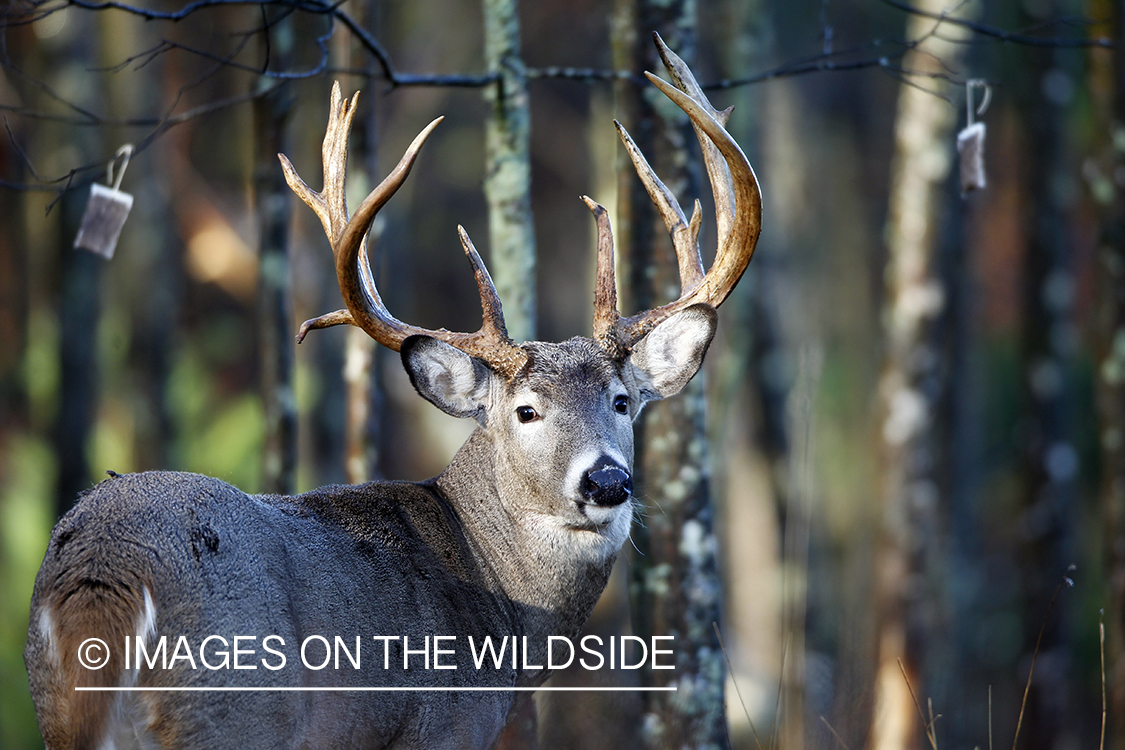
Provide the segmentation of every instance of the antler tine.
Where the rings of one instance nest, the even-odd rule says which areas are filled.
[[[300,327],[296,339],[296,343],[302,343],[309,331],[333,327],[340,325],[356,325],[350,313],[347,309],[340,309],[303,322]]]
[[[674,195],[659,178],[624,127],[615,119],[614,124],[642,182],[659,212],[671,236],[678,261],[682,294],[696,287],[704,276],[701,256],[698,245],[698,234],[701,224],[701,211],[697,201],[690,223],[686,218]]]
[[[482,332],[486,332],[488,338],[498,341],[510,341],[502,312],[502,305],[490,274],[463,226],[458,224],[457,228],[460,241],[473,270],[482,306]]]
[[[616,356],[625,352],[619,351],[620,343],[617,336],[617,324],[620,317],[617,308],[617,300],[613,238],[608,213],[605,208],[585,195],[580,197],[594,215],[598,234],[593,329],[593,337],[603,348]]]
[[[327,194],[327,211],[332,231],[330,239],[338,238],[348,223],[348,215],[345,186],[348,145],[348,138],[355,113],[359,95],[357,90],[345,104],[342,99],[340,84],[337,80],[333,85],[331,97],[329,122],[322,146],[322,157],[324,172],[324,190]],[[333,241],[333,251],[337,246]]]
[[[296,338],[297,344],[302,343],[310,330],[322,329],[342,325],[357,325],[349,310],[345,308],[328,313],[302,323]],[[379,297],[371,272],[366,249],[366,240],[360,247],[358,263],[363,284],[374,297]]]
[[[694,119],[692,123],[700,145],[716,205],[720,207],[717,211],[717,232],[720,243],[727,237],[732,217],[735,210],[733,187],[730,170],[720,151]],[[687,64],[665,44],[657,32],[653,32],[654,41],[663,62],[674,84],[699,104],[724,128],[734,107],[719,111],[712,106]]]
[[[416,136],[394,169],[363,201],[352,217],[348,219],[344,188],[347,153],[347,140],[355,110],[356,96],[344,104],[338,82],[333,88],[329,120],[322,149],[325,186],[320,194],[310,190],[300,178],[286,157],[279,154],[288,184],[317,214],[332,245],[339,285],[347,308],[304,322],[298,335],[298,342],[311,330],[344,324],[357,325],[381,344],[397,352],[406,338],[413,335],[427,335],[444,341],[481,360],[506,377],[511,378],[526,365],[528,354],[507,336],[500,301],[487,271],[463,229],[458,228],[475,274],[484,312],[484,323],[475,334],[426,329],[406,324],[391,315],[382,300],[371,273],[367,255],[366,235],[379,210],[397,191],[406,179],[423,144],[443,118],[436,118]]]
[[[702,303],[717,307],[725,300],[747,267],[760,234],[761,198],[756,176],[744,154],[724,127],[731,110],[718,111],[710,103],[687,66],[654,34],[655,42],[676,86],[646,72],[647,78],[688,115],[699,138],[715,198],[719,241],[715,261],[704,276],[700,261],[697,240],[702,214],[697,200],[690,221],[685,222],[682,211],[668,189],[660,181],[624,129],[618,124],[619,133],[642,181],[672,234],[680,267],[681,297],[673,302],[615,321],[615,336],[620,347],[629,348],[665,319],[691,305]],[[602,285],[604,276],[612,277],[612,268],[603,268],[599,249],[598,283]],[[605,317],[600,311],[594,315]]]
[[[317,214],[335,252],[335,241],[348,222],[346,199],[344,188],[347,156],[347,140],[359,94],[358,90],[347,103],[343,101],[339,82],[335,82],[332,89],[328,124],[322,148],[324,186],[319,193],[311,190],[299,176],[288,158],[283,154],[278,154],[287,183],[296,194]]]

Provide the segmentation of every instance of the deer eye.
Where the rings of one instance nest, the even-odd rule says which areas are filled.
[[[534,408],[525,405],[516,408],[517,417],[521,423],[529,423],[539,418],[538,414]]]
[[[613,404],[614,408],[618,413],[627,414],[629,409],[629,398],[625,395],[619,395],[615,397]]]

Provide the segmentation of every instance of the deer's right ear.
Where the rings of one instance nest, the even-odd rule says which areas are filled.
[[[437,339],[423,335],[416,335],[406,338],[402,343],[400,351],[403,364],[416,391],[444,412],[452,416],[479,418],[483,413],[492,373],[483,363],[456,348]]]

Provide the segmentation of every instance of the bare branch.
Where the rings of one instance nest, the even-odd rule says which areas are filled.
[[[29,156],[17,140],[12,131],[7,117],[5,116],[3,119],[6,132],[13,147],[19,155],[25,165],[32,175],[37,181],[41,181],[42,179],[37,172],[34,167]]]
[[[1077,37],[1039,37],[1016,32],[1011,32],[968,19],[953,17],[944,13],[939,14],[921,10],[899,0],[881,0],[885,4],[908,13],[937,20],[971,30],[975,33],[1002,41],[1028,46],[1056,48],[1084,48],[1091,47],[1116,48],[1115,41],[1102,37],[1087,38]],[[1065,23],[1077,23],[1071,19],[1067,19]],[[1090,23],[1082,20],[1083,24]]]
[[[112,119],[71,102],[45,83],[16,66],[4,54],[1,66],[71,113],[49,112],[0,102],[0,111],[16,117],[86,127],[148,127],[150,131],[135,140],[139,151],[175,125],[256,99],[274,88],[216,100],[173,115],[186,92],[224,70],[236,70],[281,81],[316,77],[328,72],[384,79],[390,87],[445,87],[480,88],[494,84],[499,76],[494,73],[469,74],[399,73],[384,46],[343,9],[341,0],[195,0],[174,11],[154,10],[118,0],[24,0],[0,8],[0,29],[37,22],[56,12],[70,8],[92,12],[117,11],[155,22],[178,23],[206,10],[255,5],[263,10],[263,21],[254,28],[236,32],[237,42],[226,53],[202,49],[168,38],[109,67],[90,69],[94,72],[118,72],[135,63],[138,71],[161,55],[178,51],[213,63],[208,69],[181,88],[161,116]],[[956,41],[963,44],[998,42],[1048,48],[1115,47],[1114,41],[1100,37],[1040,36],[1029,33],[1059,26],[1081,27],[1093,23],[1084,19],[1058,18],[1018,31],[1010,31],[948,14],[923,11],[901,0],[881,0],[894,9],[936,21],[930,32],[912,40],[873,39],[862,45],[839,49],[821,8],[822,51],[751,75],[701,85],[706,91],[730,89],[776,79],[803,75],[876,69],[947,100],[943,95],[919,83],[924,78],[963,83],[955,73],[944,66],[940,72],[905,69],[901,59],[929,38],[943,38],[939,32],[946,24],[970,30],[977,37]],[[320,55],[313,66],[299,70],[270,70],[270,31],[278,21],[295,13],[325,18],[326,29],[312,40]],[[644,79],[630,71],[550,66],[526,70],[529,79],[558,79],[592,83],[621,80],[644,84]],[[375,65],[362,68],[329,68],[327,42],[335,34],[337,22],[348,30],[360,46],[373,58]],[[0,186],[25,190],[65,191],[69,187],[86,185],[92,178],[82,177],[92,169],[100,169],[105,160],[76,167],[60,177],[44,179],[32,169],[26,155],[16,146],[36,181],[31,183],[0,182]],[[255,63],[239,60],[249,41],[261,35],[263,40],[263,60]],[[266,18],[265,9],[272,5],[284,9],[274,18]]]

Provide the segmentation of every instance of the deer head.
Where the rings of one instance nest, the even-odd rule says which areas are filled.
[[[442,119],[433,120],[413,141],[393,171],[367,197],[349,219],[344,196],[347,139],[358,95],[343,101],[338,84],[333,88],[329,121],[323,146],[324,189],[318,194],[303,182],[285,156],[280,157],[289,186],[318,214],[331,244],[346,308],[303,323],[298,341],[310,330],[343,324],[358,325],[380,344],[399,352],[417,391],[451,416],[476,418],[493,449],[492,460],[512,499],[547,528],[601,531],[600,551],[616,551],[628,533],[628,508],[624,501],[631,492],[632,422],[646,402],[676,394],[698,370],[714,332],[715,310],[733,289],[750,260],[760,229],[761,199],[756,177],[744,154],[724,127],[730,112],[713,109],[687,66],[656,37],[657,45],[675,86],[649,73],[648,78],[690,117],[701,145],[717,208],[718,249],[713,267],[704,274],[698,242],[702,216],[698,199],[689,220],[619,122],[617,128],[637,171],[672,236],[680,272],[681,296],[673,302],[623,318],[617,308],[613,239],[606,209],[583,196],[597,223],[598,245],[593,338],[559,343],[514,343],[506,331],[501,303],[486,267],[462,226],[457,231],[477,282],[483,314],[482,328],[472,333],[424,329],[399,321],[386,309],[369,269],[365,236],[376,214],[404,182],[424,142]]]

